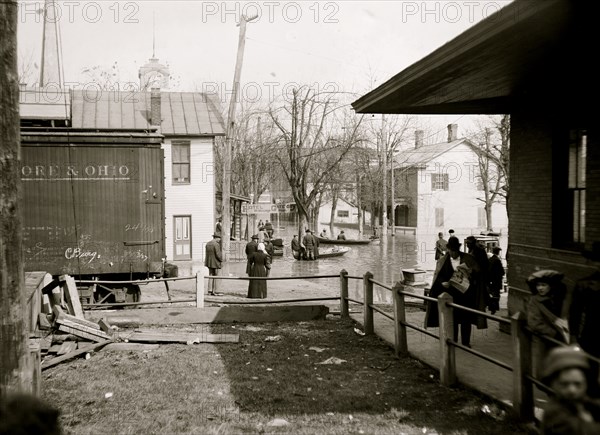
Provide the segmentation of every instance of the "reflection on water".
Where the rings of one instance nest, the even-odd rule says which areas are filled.
[[[434,251],[437,234],[406,234],[398,233],[393,237],[389,235],[378,242],[359,246],[350,246],[350,251],[341,257],[325,258],[314,261],[298,261],[292,258],[290,244],[295,228],[287,227],[275,232],[274,237],[284,239],[284,257],[275,257],[272,268],[272,276],[306,276],[339,274],[342,269],[348,270],[349,275],[362,277],[366,272],[372,272],[375,280],[391,286],[402,278],[402,269],[418,268],[428,271],[425,277],[426,282],[430,282],[435,265]],[[236,276],[245,276],[246,262],[227,263],[222,272]],[[362,280],[350,280],[349,285],[350,297],[362,299]],[[391,302],[390,292],[374,285],[374,302]],[[348,239],[358,238],[358,230],[344,228],[334,228],[335,237],[343,229]],[[501,246],[505,247],[506,240],[501,239]],[[322,245],[321,249],[326,248],[332,245]],[[461,240],[467,235],[458,235]]]

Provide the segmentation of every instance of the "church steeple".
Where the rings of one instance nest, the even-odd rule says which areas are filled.
[[[56,16],[57,10],[54,0],[45,0],[43,12],[43,32],[41,69],[40,72],[40,86],[43,87],[51,84],[59,88],[63,88],[63,78],[61,73],[60,54],[59,21]]]
[[[152,56],[149,60],[149,62],[140,67],[139,73],[140,83],[140,90],[149,90],[153,88],[168,89],[169,83],[170,72],[168,67],[160,63],[156,57],[155,51],[156,43],[155,21],[153,14]]]

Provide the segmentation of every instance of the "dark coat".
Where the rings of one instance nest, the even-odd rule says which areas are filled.
[[[438,298],[442,293],[446,292],[452,296],[454,303],[485,312],[486,304],[486,296],[481,294],[481,288],[474,278],[479,270],[475,259],[469,254],[460,251],[460,264],[466,264],[472,271],[470,285],[466,292],[462,293],[458,290],[452,287],[446,288],[442,287],[442,282],[448,282],[452,276],[454,272],[452,267],[449,252],[437,261],[429,297]],[[475,315],[459,310],[455,310],[454,314],[457,321],[468,321],[476,325],[480,329],[487,328],[487,322],[485,317]],[[439,320],[437,303],[428,302],[425,319],[425,327],[439,327]]]
[[[265,240],[264,245],[265,245],[265,249],[270,257],[273,257],[274,252],[274,248],[273,243],[269,240]]]
[[[219,269],[222,267],[221,246],[219,242],[215,238],[206,244],[205,251],[205,261],[204,263],[206,267]]]
[[[258,242],[254,239],[253,239],[249,242],[248,242],[245,248],[245,253],[247,257],[247,261],[246,274],[248,275],[250,274],[251,264],[250,258],[258,249]]]
[[[300,243],[298,239],[299,238],[293,238],[291,244],[291,249],[294,251],[300,251]]]
[[[435,244],[435,260],[438,260],[446,253],[447,249],[447,242],[446,240],[442,238],[438,238],[438,239]]]
[[[600,340],[597,335],[600,330],[600,270],[588,277],[578,281],[573,292],[569,312],[569,328],[571,333],[583,350],[597,357],[600,357]]]
[[[257,251],[250,258],[251,267],[250,276],[253,277],[268,277],[268,271],[271,267],[271,257],[268,255],[261,251]],[[261,280],[250,280],[248,290],[248,298],[267,298],[267,281]]]
[[[557,304],[551,296],[543,296],[539,294],[534,294],[529,300],[527,308],[527,321],[529,328],[533,331],[559,340],[564,341],[560,329],[555,325],[555,321],[560,318],[561,310],[561,306]]]
[[[337,236],[337,240],[346,240],[346,238],[345,234],[340,234]]]
[[[504,268],[501,260],[497,255],[493,255],[489,260],[489,274],[490,290],[501,290],[503,283],[503,278],[505,274]]]
[[[549,402],[545,410],[541,426],[541,431],[542,435],[593,435],[600,434],[600,402],[586,398],[583,402],[584,407],[592,416],[595,421],[591,423],[583,421],[578,415],[578,412],[573,403],[552,398]]]
[[[310,233],[307,233],[303,238],[302,242],[307,249],[312,249],[315,247],[317,239]]]

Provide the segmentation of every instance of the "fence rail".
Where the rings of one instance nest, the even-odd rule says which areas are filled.
[[[205,282],[209,280],[240,280],[244,281],[261,280],[266,281],[308,279],[325,279],[338,278],[340,282],[340,296],[286,299],[231,301],[219,301],[226,304],[262,304],[289,303],[332,300],[340,302],[340,313],[343,318],[349,318],[349,303],[363,305],[363,326],[365,334],[375,334],[374,313],[380,314],[394,322],[394,349],[397,356],[409,354],[407,335],[407,330],[412,329],[439,341],[440,380],[445,385],[451,385],[457,382],[455,352],[457,348],[485,361],[500,367],[512,373],[513,395],[513,407],[517,415],[525,420],[532,420],[534,416],[533,390],[535,386],[546,393],[552,390],[533,376],[532,363],[532,336],[538,336],[557,345],[565,345],[558,340],[537,334],[528,329],[524,313],[518,313],[507,319],[453,303],[452,297],[448,293],[444,293],[437,298],[408,292],[403,281],[391,286],[374,279],[372,273],[368,272],[361,277],[350,275],[344,269],[337,275],[252,277],[206,276],[203,269],[194,276],[132,281],[106,281],[80,280],[76,283],[104,286],[110,285],[145,284],[152,282],[165,282],[168,291],[168,281],[195,280],[196,286],[196,299],[170,299],[166,301],[104,304],[83,304],[85,308],[138,306],[171,303],[186,303],[195,302],[198,307],[204,307]],[[460,310],[481,316],[498,323],[510,325],[512,353],[512,364],[497,359],[491,356],[453,341],[454,310]],[[437,307],[439,319],[439,336],[417,325],[406,322],[406,297],[419,299],[429,304],[429,309]],[[373,303],[373,295],[374,285],[390,291],[393,299],[393,307],[392,314]],[[362,280],[363,301],[350,297],[348,289],[349,280]],[[600,363],[600,358],[589,357],[594,361]]]

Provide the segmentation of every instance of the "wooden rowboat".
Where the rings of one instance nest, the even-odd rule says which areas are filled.
[[[342,256],[351,250],[348,248],[343,247],[341,248],[335,247],[331,247],[333,248],[321,249],[319,250],[318,259],[336,257]],[[293,255],[296,260],[300,260],[297,251],[292,251]]]
[[[322,244],[348,245],[367,245],[372,241],[370,240],[360,240],[352,239],[344,240],[328,239],[320,237],[317,237],[318,241]]]

